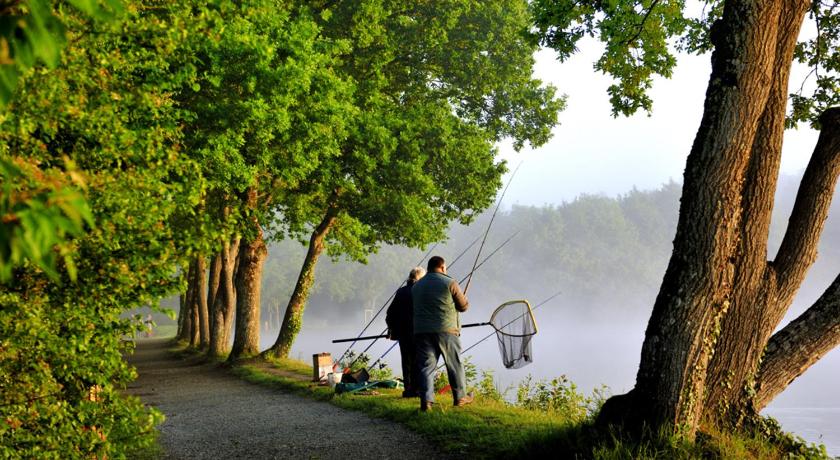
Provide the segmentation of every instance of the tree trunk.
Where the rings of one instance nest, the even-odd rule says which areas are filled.
[[[276,342],[265,354],[269,356],[284,358],[288,357],[294,341],[302,326],[302,319],[305,307],[314,279],[315,268],[319,257],[324,247],[324,240],[336,220],[336,210],[330,206],[322,220],[311,235],[307,253],[293,292],[288,304]]]
[[[207,290],[208,320],[208,328],[212,328],[212,311],[219,288],[222,264],[221,260],[222,260],[221,252],[215,254],[210,265],[209,272],[209,276]]]
[[[741,255],[739,272],[749,273],[751,269],[757,282],[746,286],[735,285],[733,308],[725,316],[715,354],[708,371],[709,379],[705,402],[706,418],[739,425],[743,419],[757,414],[752,400],[755,386],[755,376],[758,371],[764,351],[773,332],[780,323],[791,304],[808,270],[816,259],[818,242],[823,230],[840,170],[840,109],[830,109],[821,116],[822,131],[801,183],[783,242],[773,263],[764,262],[767,235],[769,231],[769,216],[762,215],[749,221],[761,220],[764,246],[750,249],[757,252],[754,262],[747,259],[748,253]],[[777,162],[773,174],[778,174]]]
[[[220,274],[219,287],[214,299],[211,318],[211,340],[208,355],[212,357],[219,357],[228,352],[230,341],[230,332],[234,310],[236,305],[236,294],[234,286],[235,262],[238,256],[239,238],[232,243],[225,242],[220,255]]]
[[[209,344],[209,322],[207,276],[206,258],[202,255],[196,256],[196,272],[195,276],[196,290],[196,302],[199,321],[199,347],[203,349],[207,348]]]
[[[726,2],[722,18],[714,24],[710,36],[715,49],[712,58],[712,72],[707,90],[703,118],[687,161],[679,219],[673,252],[647,328],[635,389],[628,394],[607,401],[599,418],[600,423],[623,423],[632,428],[645,424],[655,432],[664,427],[689,439],[693,439],[703,411],[707,374],[723,319],[737,298],[733,292],[734,285],[755,286],[764,275],[764,262],[754,266],[739,264],[744,251],[754,242],[742,241],[743,232],[764,226],[763,221],[749,219],[768,211],[762,187],[775,186],[774,158],[753,158],[754,148],[767,143],[771,150],[777,148],[779,115],[773,112],[773,84],[777,76],[787,74],[791,61],[780,63],[780,58],[796,40],[796,33],[789,37],[788,23],[801,24],[808,3],[800,0],[774,1]],[[749,202],[751,192],[764,199]],[[770,139],[758,139],[759,134]]]
[[[197,258],[190,263],[192,265],[190,282],[192,286],[191,291],[192,292],[190,305],[191,317],[191,326],[190,347],[195,348],[200,348],[200,342],[201,327],[200,318],[200,299],[203,289],[201,289],[198,281],[200,277]]]
[[[234,361],[238,359],[255,355],[259,353],[260,320],[260,301],[261,279],[263,266],[267,253],[262,231],[255,219],[254,222],[255,235],[252,241],[242,242],[239,251],[239,266],[235,276],[236,302],[235,335],[232,349],[228,361]]]
[[[177,320],[177,326],[176,339],[180,340],[183,335],[183,330],[185,321],[186,311],[186,297],[185,293],[179,293],[179,310]]]
[[[188,266],[186,275],[187,287],[185,295],[185,302],[183,315],[184,319],[179,340],[190,343],[192,338],[194,325],[193,319],[194,291],[193,289],[194,285],[193,283],[194,265],[191,260]]]

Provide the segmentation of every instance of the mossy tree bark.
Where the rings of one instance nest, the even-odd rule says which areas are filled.
[[[208,322],[208,330],[212,328],[212,321],[213,307],[219,288],[221,273],[221,251],[213,256],[209,269],[209,273],[207,289]]]
[[[209,323],[207,273],[206,258],[202,255],[196,257],[195,287],[196,299],[196,308],[198,315],[199,348],[206,349],[209,345]]]
[[[179,341],[183,335],[183,330],[185,322],[186,312],[186,297],[185,293],[179,293],[179,311],[177,319],[177,328],[176,337]]]
[[[192,281],[194,273],[194,261],[189,262],[185,278],[187,283],[187,287],[184,296],[184,303],[182,306],[182,314],[183,318],[182,327],[178,339],[185,342],[190,343],[192,339],[194,326],[193,314],[194,312],[194,285]]]
[[[763,406],[755,400],[756,374],[763,368],[762,357],[775,330],[788,310],[808,270],[816,259],[818,243],[827,217],[840,170],[840,109],[830,109],[821,116],[822,129],[819,140],[803,177],[780,249],[772,263],[765,260],[767,236],[769,232],[769,209],[761,212],[761,234],[752,236],[747,227],[741,238],[762,239],[762,245],[751,249],[755,254],[745,251],[737,266],[738,272],[753,278],[749,284],[736,282],[733,292],[733,305],[721,323],[721,333],[708,372],[709,378],[705,398],[706,419],[740,425],[744,418],[754,416]],[[792,360],[813,363],[817,358],[806,348],[791,349]],[[830,288],[814,308],[819,310],[822,305],[831,304]],[[771,204],[774,188],[765,192]],[[815,328],[819,321],[817,317],[813,317]],[[804,370],[799,363],[795,368],[801,369],[797,375]],[[764,150],[753,153],[759,156]]]
[[[267,250],[262,231],[255,217],[252,221],[252,229],[253,235],[249,241],[241,240],[239,251],[239,265],[236,271],[235,280],[236,304],[235,332],[233,346],[228,360],[231,361],[259,354],[260,319],[260,302],[261,280],[264,262],[267,255]]]
[[[228,352],[230,340],[230,333],[233,317],[236,306],[236,295],[234,282],[235,262],[238,257],[239,239],[235,238],[232,243],[224,242],[222,250],[219,255],[220,263],[219,285],[211,310],[211,334],[208,355],[212,357],[220,357]]]
[[[798,32],[810,2],[801,0],[768,1],[726,1],[722,18],[715,23],[710,34],[714,49],[703,117],[686,164],[678,227],[673,250],[647,329],[635,388],[630,393],[608,400],[598,420],[602,423],[622,423],[628,427],[668,428],[691,440],[702,420],[732,416],[720,407],[742,407],[756,374],[761,356],[772,332],[781,319],[812,261],[837,176],[837,151],[824,141],[826,125],[815,152],[799,193],[806,198],[795,209],[787,235],[775,262],[766,262],[767,238],[780,159],[789,73]]]
[[[269,356],[286,358],[289,354],[294,341],[302,326],[302,320],[305,307],[314,279],[315,268],[320,255],[323,251],[325,239],[335,222],[337,215],[337,210],[330,205],[318,226],[313,230],[305,258],[291,297],[289,301],[277,339],[273,346],[264,353]]]

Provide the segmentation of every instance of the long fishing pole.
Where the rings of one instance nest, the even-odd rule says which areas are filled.
[[[389,297],[383,304],[376,313],[358,335],[357,338],[362,336],[362,335],[370,326],[376,318],[381,312],[384,307],[394,298],[398,289],[401,288],[406,281],[404,280],[393,293]],[[439,242],[433,245],[425,254],[421,260],[414,266],[420,265],[432,252],[439,244]],[[356,341],[355,340],[345,351],[337,361],[338,362],[342,360],[352,348],[355,345]]]
[[[496,334],[495,330],[480,340],[469,347],[465,349],[461,352],[462,356],[467,352],[473,348],[486,340]],[[537,305],[531,309],[533,311],[560,295],[563,291],[559,291],[554,294],[541,302]],[[507,323],[506,326],[521,318],[525,314],[523,314]],[[438,371],[444,367],[445,363],[437,367],[434,371]]]
[[[389,304],[396,294],[396,290],[392,294],[380,308],[377,313],[364,328],[353,342],[337,361],[341,361],[349,352],[358,340],[368,340],[372,338],[376,340],[371,343],[351,362],[350,367],[364,354],[374,345],[379,338],[387,337],[387,326],[379,335],[363,337],[360,335],[365,332],[384,308]],[[456,257],[450,265],[454,265],[460,259],[478,242],[482,235],[479,235],[463,250]],[[424,256],[424,260],[430,255],[432,250],[440,243],[436,243],[434,247]],[[332,341],[335,343],[344,342],[349,340]],[[397,290],[403,286],[406,281],[403,282]]]
[[[548,298],[544,300],[530,310],[535,310],[541,306],[552,300],[561,294],[562,294],[562,291],[559,291],[554,294]],[[462,355],[487,339],[495,334],[495,331],[494,331],[466,349],[462,351]],[[523,316],[524,314],[510,321],[506,326],[517,320]]]
[[[477,265],[475,269],[476,271],[479,269],[515,237],[521,232],[517,231],[505,240],[498,246]],[[353,338],[332,340],[332,343],[342,343],[357,340],[368,340],[388,337],[383,334],[387,331],[387,327],[381,335],[364,336],[360,336]],[[472,274],[472,271],[468,274],[458,282],[463,282],[466,278]]]
[[[387,327],[378,335],[363,337],[358,337],[354,340],[373,340],[350,364],[349,368],[381,338],[386,338]],[[475,267],[473,271],[466,275],[464,279],[482,266],[518,234],[520,231],[518,230],[501,244],[478,264]],[[391,351],[397,343],[395,342],[374,364],[378,363],[383,358]],[[354,339],[340,339],[331,341],[334,343],[346,342]],[[459,282],[463,282],[463,278],[462,280]]]
[[[467,278],[472,276],[474,272],[478,270],[482,266],[494,255],[500,250],[510,241],[519,234],[522,230],[517,230],[494,250],[477,265],[476,265],[472,271],[459,281],[461,283]],[[465,291],[466,294],[466,288]]]
[[[492,215],[487,228],[484,233],[481,244],[478,251],[472,268],[468,276],[467,283],[464,290],[465,296],[470,286],[472,276],[478,268],[478,262],[490,230],[505,195],[512,181],[522,164],[521,161],[509,179],[501,195]],[[387,304],[396,294],[396,290],[383,305],[359,335],[360,337]],[[449,265],[450,267],[455,264],[460,257],[474,244],[474,242],[466,249],[454,260]],[[380,337],[375,337],[373,341],[358,357],[367,352]],[[344,358],[349,351],[355,345],[356,341],[353,341],[346,351],[342,355],[339,361]],[[491,256],[506,243],[516,235],[515,233],[512,237],[507,240],[495,251],[491,255]],[[387,332],[387,328],[380,334],[381,336]],[[351,367],[358,358],[351,363]]]
[[[515,176],[522,164],[521,161],[510,177],[502,193],[496,206],[486,229],[480,246],[475,259],[473,267],[464,289],[465,296],[471,284],[472,277],[477,265],[482,251],[495,218],[503,200],[505,195]]]
[[[494,331],[469,347],[461,352],[462,355],[487,339],[496,334],[495,329]],[[563,291],[559,291],[543,301],[530,310],[535,310],[561,294]],[[465,328],[471,327],[475,327],[493,324],[489,322],[484,322],[480,323],[474,323],[461,326]],[[372,368],[382,360],[391,350],[395,346],[392,346],[370,366]],[[524,316],[526,314],[522,314],[502,326],[502,328],[511,324]],[[445,365],[445,363],[438,366],[435,371],[442,369]]]

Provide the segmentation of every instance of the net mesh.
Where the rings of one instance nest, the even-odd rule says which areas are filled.
[[[509,369],[518,369],[533,361],[533,356],[531,350],[531,340],[538,330],[530,306],[526,300],[507,302],[496,309],[491,318],[490,323],[495,329],[504,366]]]

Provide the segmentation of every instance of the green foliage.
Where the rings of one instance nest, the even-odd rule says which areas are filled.
[[[62,50],[66,44],[66,26],[60,15],[53,14],[54,2],[47,0],[26,0],[19,2],[4,2],[0,7],[0,110],[11,100],[19,79],[26,71],[40,63],[52,68],[58,65]],[[118,16],[123,10],[122,0],[69,0],[68,3],[92,19],[108,21]]]
[[[651,112],[652,101],[646,92],[651,88],[653,74],[669,78],[676,63],[674,50],[696,53],[705,53],[713,49],[710,37],[711,26],[722,16],[725,0],[704,1],[701,13],[693,15],[684,0],[646,0],[635,2],[589,0],[582,1],[563,0],[538,0],[531,3],[539,42],[557,51],[560,59],[564,61],[577,51],[577,43],[586,36],[594,36],[604,45],[604,51],[593,67],[618,80],[608,88],[614,116],[621,114],[628,116],[641,109]],[[797,45],[794,59],[812,70],[794,93],[790,95],[791,109],[787,122],[788,127],[794,127],[800,122],[808,122],[818,130],[818,117],[827,108],[840,102],[840,4],[833,0],[818,0],[811,3],[809,18],[810,22],[803,30],[816,29],[816,34]]]
[[[579,423],[586,421],[593,420],[606,398],[606,392],[605,388],[595,391],[592,396],[586,396],[579,392],[575,384],[563,376],[548,381],[540,380],[536,382],[529,376],[516,387],[516,399],[515,404],[526,409],[550,412],[559,412],[572,421]]]
[[[153,429],[164,417],[155,410],[146,410],[137,398],[126,397],[118,392],[136,376],[125,363],[120,353],[130,351],[130,342],[120,341],[121,334],[131,334],[133,326],[119,317],[119,310],[103,311],[98,315],[91,315],[72,304],[53,304],[43,297],[14,292],[0,293],[0,303],[4,307],[0,316],[0,436],[0,458],[85,458],[120,457],[129,449],[148,448],[154,440]]]
[[[66,239],[84,234],[85,225],[93,225],[93,218],[87,202],[77,188],[65,182],[67,176],[73,177],[72,165],[64,165],[68,173],[52,171],[48,174],[31,164],[0,157],[0,177],[2,181],[2,194],[0,198],[0,283],[11,281],[13,268],[29,263],[45,272],[55,282],[59,278],[56,261],[60,255],[71,281],[76,279],[76,270],[71,253],[73,245]]]
[[[494,379],[494,374],[492,370],[481,370],[481,377],[478,381],[475,387],[476,394],[486,399],[493,401],[501,402],[505,401],[506,396],[510,389],[510,387],[504,390],[500,390]]]
[[[564,101],[555,98],[555,89],[531,78],[537,44],[528,36],[529,20],[527,4],[524,0],[499,0],[476,2],[468,0],[426,1],[363,0],[317,3],[313,12],[325,41],[346,46],[331,65],[337,79],[348,85],[350,108],[341,111],[343,132],[318,134],[335,154],[317,156],[318,165],[306,174],[305,180],[289,181],[275,196],[271,209],[283,216],[283,223],[272,229],[276,238],[288,236],[306,243],[316,228],[327,234],[324,246],[328,255],[363,262],[383,244],[423,247],[444,237],[451,220],[467,223],[491,204],[507,166],[496,162],[495,141],[510,137],[518,150],[527,142],[536,147],[547,141]],[[293,340],[301,323],[297,322],[281,330],[280,337],[286,342]],[[294,302],[305,302],[309,291],[303,288]],[[292,343],[278,343],[276,349],[291,349]]]
[[[208,5],[204,2],[193,2],[191,20],[206,21],[208,32],[186,36],[179,52],[194,57],[191,65],[199,76],[178,95],[179,104],[190,112],[192,120],[186,131],[185,141],[199,164],[210,194],[218,200],[213,206],[228,206],[239,225],[235,230],[249,236],[254,229],[244,217],[254,215],[265,228],[272,229],[280,215],[272,210],[278,194],[301,183],[310,174],[322,167],[327,158],[338,155],[338,141],[346,136],[346,124],[355,115],[348,101],[353,85],[335,75],[337,54],[348,51],[345,43],[323,39],[314,18],[306,9],[293,2],[279,8],[276,2],[261,0],[243,2],[226,1]],[[247,189],[256,190],[257,202],[248,202]]]
[[[566,60],[576,51],[578,41],[585,36],[596,36],[605,46],[604,52],[595,64],[594,68],[615,78],[617,82],[608,88],[614,116],[621,114],[628,116],[641,109],[650,112],[652,108],[652,101],[647,94],[652,84],[652,75],[671,76],[676,60],[669,46],[674,39],[685,31],[688,23],[683,14],[684,0],[646,0],[639,2],[603,1],[537,0],[531,3],[540,43],[557,51],[561,60]]]
[[[790,128],[801,122],[810,122],[812,127],[819,129],[818,118],[825,109],[840,104],[840,5],[836,1],[816,0],[811,3],[809,17],[816,25],[816,36],[798,44],[795,53],[795,60],[811,69],[806,79],[791,97],[792,110],[787,122]],[[811,85],[808,80],[813,77],[814,81]]]
[[[0,149],[4,165],[13,164],[23,173],[4,185],[4,224],[15,223],[9,217],[33,210],[42,213],[36,230],[47,236],[33,242],[61,261],[51,270],[33,262],[19,266],[3,289],[0,313],[0,350],[3,381],[0,390],[3,449],[0,457],[16,456],[44,458],[122,458],[130,451],[147,449],[154,440],[154,425],[162,419],[158,412],[145,409],[137,399],[126,397],[119,392],[135,375],[121,355],[131,350],[122,339],[143,328],[142,322],[120,318],[124,309],[151,303],[181,286],[176,273],[182,255],[202,243],[184,232],[174,217],[192,212],[202,189],[194,162],[182,154],[181,129],[185,114],[176,107],[171,94],[186,84],[195,74],[174,51],[193,25],[150,4],[131,3],[120,22],[94,21],[72,9],[59,8],[55,13],[66,29],[68,42],[55,68],[33,67],[20,80],[6,111],[0,115]],[[74,237],[62,244],[60,237]]]

